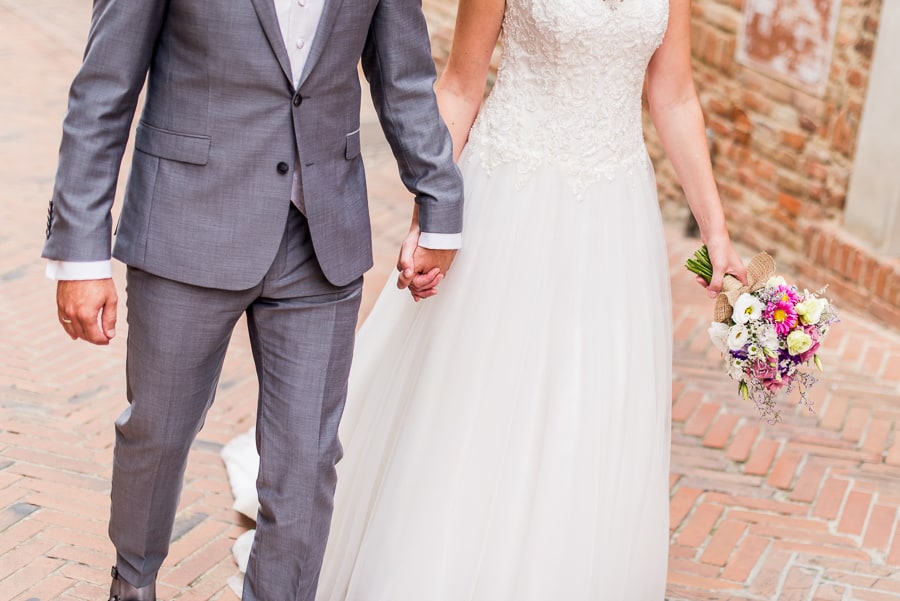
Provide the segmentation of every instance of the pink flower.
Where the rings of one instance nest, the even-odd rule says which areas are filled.
[[[793,376],[784,376],[780,379],[775,379],[767,380],[762,382],[765,388],[771,392],[775,393],[791,383]]]
[[[769,391],[773,393],[777,392],[782,388],[790,384],[792,380],[792,376],[781,376],[780,378],[777,366],[766,361],[755,361],[748,369],[748,374]]]
[[[789,301],[791,305],[795,305],[800,302],[800,298],[796,291],[791,287],[783,285],[779,285],[776,289],[778,301]]]
[[[764,380],[773,379],[776,377],[777,371],[776,366],[771,364],[766,361],[755,361],[750,366],[749,373],[755,380]]]
[[[797,325],[798,317],[794,307],[795,303],[791,302],[789,295],[785,294],[776,302],[772,302],[767,305],[764,314],[765,319],[775,327],[776,333],[780,336],[786,335]]]

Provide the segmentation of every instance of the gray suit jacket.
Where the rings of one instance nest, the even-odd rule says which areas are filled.
[[[462,183],[453,162],[449,135],[438,114],[432,88],[435,74],[420,0],[327,0],[304,73],[296,90],[272,0],[95,0],[91,30],[83,64],[71,88],[43,257],[60,260],[94,261],[110,258],[113,198],[119,169],[139,94],[147,78],[146,102],[136,132],[135,151],[112,254],[121,261],[163,277],[202,286],[236,290],[258,284],[274,258],[285,227],[295,161],[299,157],[303,197],[315,251],[327,279],[340,286],[357,278],[372,265],[370,228],[359,136],[360,88],[357,69],[360,57],[385,134],[398,160],[403,181],[416,196],[423,232],[458,233],[462,223]]]

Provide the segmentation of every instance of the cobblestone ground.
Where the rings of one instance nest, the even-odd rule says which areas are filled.
[[[896,525],[900,496],[900,335],[869,323],[865,316],[845,313],[822,354],[829,371],[815,392],[816,412],[786,410],[783,424],[767,427],[737,395],[723,375],[705,334],[710,304],[679,266],[698,244],[673,224],[668,230],[672,266],[676,347],[673,404],[670,600],[900,600],[900,534]],[[106,349],[68,341],[56,323],[52,285],[43,279],[39,255],[67,86],[78,64],[90,8],[87,0],[0,0],[0,217],[0,549],[0,600],[104,599],[113,552],[106,536],[113,419],[124,407],[124,319],[120,319],[120,339]],[[159,598],[186,600],[235,599],[225,582],[237,571],[229,552],[232,541],[249,526],[230,508],[232,499],[219,452],[223,443],[252,425],[256,388],[245,331],[241,325],[227,357],[218,398],[194,447],[169,557],[160,575]],[[394,165],[377,136],[377,123],[367,107],[363,122],[371,190],[377,266],[367,277],[365,312],[390,270],[408,218],[410,196],[398,185]]]

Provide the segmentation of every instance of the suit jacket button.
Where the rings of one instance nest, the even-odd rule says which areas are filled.
[[[289,171],[289,165],[285,162],[279,162],[277,165],[276,170],[277,168],[278,173],[283,175],[288,173]]]
[[[296,94],[295,94],[292,100],[292,102],[295,107],[300,106],[302,102],[302,98],[300,94],[298,93]]]

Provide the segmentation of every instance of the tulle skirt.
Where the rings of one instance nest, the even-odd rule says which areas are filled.
[[[668,265],[653,173],[649,160],[593,185],[577,197],[559,170],[551,166],[523,175],[511,164],[490,171],[464,153],[461,165],[467,192],[464,245],[437,296],[417,304],[390,279],[359,335],[341,436],[344,444],[332,528],[319,585],[318,601],[662,601],[665,591],[668,538],[668,486],[672,332]]]

